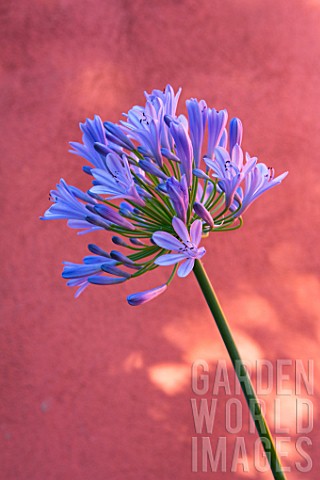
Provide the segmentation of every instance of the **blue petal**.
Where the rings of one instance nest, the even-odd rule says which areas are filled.
[[[204,205],[198,202],[195,202],[193,206],[194,210],[195,213],[201,218],[209,225],[212,227],[214,226],[214,222],[212,217],[210,213],[204,206]],[[193,239],[193,243],[195,243]]]
[[[88,281],[93,284],[100,285],[110,285],[115,284],[122,283],[127,280],[127,278],[117,277],[111,277],[101,276],[95,275],[97,276],[92,276],[88,278]]]
[[[130,278],[131,276],[131,274],[120,269],[107,263],[101,265],[101,269],[105,272],[119,277]]]
[[[120,262],[126,266],[132,268],[136,268],[137,266],[133,260],[123,254],[123,253],[114,250],[110,252],[111,259],[112,258]]]
[[[229,130],[230,132],[230,137],[229,141],[230,145],[230,152],[232,152],[234,146],[237,144],[240,146],[242,141],[242,135],[243,131],[242,122],[237,118],[232,118],[230,122]]]
[[[191,241],[198,247],[199,244],[201,240],[202,232],[202,224],[201,220],[195,220],[192,224],[190,228]]]
[[[177,263],[185,259],[187,257],[183,254],[165,254],[155,259],[154,263],[157,265],[166,266],[172,265]]]
[[[190,240],[190,236],[186,226],[183,221],[178,218],[179,217],[174,217],[172,221],[172,225],[174,229],[179,236],[182,240],[184,242],[189,242]]]
[[[183,278],[187,276],[192,270],[194,266],[195,260],[194,258],[189,258],[179,266],[177,273],[180,278]]]
[[[162,248],[169,250],[179,250],[182,246],[181,242],[176,238],[172,235],[166,232],[158,231],[158,232],[153,233],[152,238],[155,243]]]
[[[138,306],[152,300],[161,294],[167,289],[167,285],[165,283],[164,285],[148,290],[141,292],[136,293],[128,296],[127,299],[128,303],[132,306]]]
[[[198,168],[193,170],[193,175],[199,178],[206,180],[210,180],[210,178],[206,173],[201,170],[201,169]]]
[[[110,258],[110,255],[102,249],[96,245],[94,244],[89,244],[88,246],[88,250],[93,253],[97,255],[102,256],[109,258]]]

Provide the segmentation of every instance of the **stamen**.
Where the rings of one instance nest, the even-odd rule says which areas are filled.
[[[143,118],[140,118],[139,122],[141,123],[139,124],[146,123],[144,124],[149,125],[149,122],[145,113],[146,112],[142,112]]]
[[[272,180],[274,178],[274,174],[275,172],[273,167],[268,167],[268,171],[269,171],[266,175],[265,173],[265,178],[268,178],[268,180]]]

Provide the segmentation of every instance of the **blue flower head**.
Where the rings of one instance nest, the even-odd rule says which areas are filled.
[[[146,101],[143,106],[135,105],[125,115],[125,119],[116,124],[108,121],[104,122],[97,116],[80,125],[83,134],[82,143],[72,142],[72,152],[86,159],[90,164],[82,168],[92,182],[86,193],[62,180],[50,194],[53,203],[41,218],[45,220],[56,219],[66,219],[69,227],[78,229],[80,234],[101,230],[109,231],[117,249],[108,252],[93,243],[88,245],[90,254],[83,259],[83,263],[64,262],[63,278],[67,279],[67,285],[77,287],[76,298],[89,285],[111,285],[131,280],[159,267],[173,267],[166,283],[142,292],[129,295],[128,304],[135,306],[141,305],[164,293],[176,274],[180,277],[185,277],[193,270],[196,259],[200,259],[206,252],[200,241],[211,232],[233,230],[242,226],[242,215],[259,196],[280,183],[286,177],[287,172],[275,177],[273,169],[244,153],[241,147],[243,127],[239,119],[233,117],[227,130],[228,111],[209,108],[204,100],[191,99],[186,102],[188,117],[176,114],[181,88],[176,94],[169,84],[164,91],[154,89],[150,94],[145,93]]]

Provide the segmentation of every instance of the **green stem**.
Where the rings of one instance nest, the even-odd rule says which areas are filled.
[[[212,285],[200,260],[195,260],[194,273],[213,316],[220,333],[228,352],[239,381],[251,414],[271,468],[275,480],[287,480],[283,472],[280,459],[277,454],[273,439],[265,419],[261,411],[260,405],[249,377],[231,333],[228,323],[213,289]]]

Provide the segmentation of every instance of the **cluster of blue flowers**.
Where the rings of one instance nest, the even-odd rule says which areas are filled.
[[[79,125],[83,134],[82,143],[71,142],[71,152],[84,158],[91,164],[83,167],[83,171],[90,176],[93,185],[86,193],[62,180],[50,194],[53,203],[41,219],[66,219],[69,227],[79,230],[81,234],[103,229],[113,233],[112,240],[119,249],[108,252],[93,244],[87,245],[91,254],[85,257],[82,264],[65,262],[63,277],[68,280],[68,285],[77,287],[76,297],[90,284],[107,285],[120,283],[139,276],[160,266],[174,266],[166,284],[128,296],[129,305],[139,305],[152,299],[164,292],[176,273],[180,277],[185,277],[193,270],[195,259],[200,259],[205,253],[205,248],[200,246],[201,238],[212,232],[232,230],[242,226],[242,215],[249,205],[263,193],[281,182],[288,172],[274,178],[274,171],[242,151],[242,125],[239,119],[233,117],[227,130],[228,115],[226,110],[219,111],[208,107],[204,100],[189,99],[186,103],[188,117],[175,114],[181,89],[176,94],[169,84],[164,91],[153,90],[151,94],[147,94],[145,106],[134,106],[118,124],[107,122],[103,123],[98,116]]]

